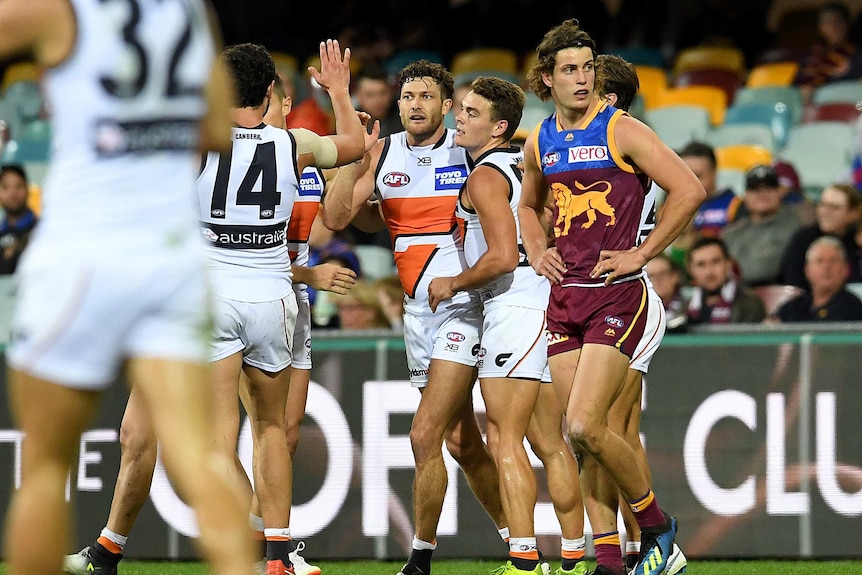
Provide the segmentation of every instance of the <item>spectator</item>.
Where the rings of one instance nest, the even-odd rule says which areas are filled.
[[[353,99],[357,110],[366,112],[371,115],[372,120],[380,120],[380,138],[384,137],[392,133],[404,131],[396,104],[395,92],[386,72],[380,65],[368,64],[361,68],[354,84]],[[369,134],[373,123],[369,122],[367,127]]]
[[[800,63],[800,67],[794,80],[794,84],[799,86],[805,102],[810,102],[812,93],[817,87],[827,83],[846,80],[854,80],[862,78],[862,62],[858,48],[850,38],[851,15],[847,6],[841,2],[830,2],[819,9],[817,30],[820,38]]]
[[[696,213],[693,220],[693,228],[697,235],[716,237],[724,227],[735,220],[742,203],[740,199],[730,187],[717,189],[717,163],[714,150],[710,145],[696,141],[688,144],[680,152],[680,156],[698,178],[706,191],[707,197]]]
[[[733,274],[733,264],[726,245],[720,238],[700,237],[692,246],[687,255],[687,265],[694,289],[688,304],[687,315],[690,324],[759,323],[766,317],[765,307],[758,295],[739,285]]]
[[[399,277],[396,273],[379,279],[375,283],[379,304],[391,327],[396,330],[401,331],[403,326],[403,314],[405,293]]]
[[[345,330],[389,329],[391,325],[379,302],[377,290],[374,284],[365,280],[357,280],[352,289],[344,295],[332,295],[337,311],[338,327]]]
[[[0,223],[0,275],[11,274],[15,272],[20,257],[27,244],[31,233],[38,221],[38,217],[28,206],[29,187],[25,170],[21,165],[12,164],[4,166],[0,170],[0,207],[3,213]]]
[[[335,118],[331,103],[326,91],[307,73],[305,75],[307,96],[299,102],[293,102],[292,111],[286,116],[286,129],[301,128],[306,128],[322,136],[335,134]],[[319,69],[321,63],[317,61],[312,64]]]
[[[362,277],[360,262],[351,243],[334,234],[324,245],[315,245],[310,243],[310,249],[308,267],[322,263],[331,262],[350,269],[355,273],[357,279]],[[312,318],[315,327],[324,328],[337,328],[339,324],[338,310],[335,301],[336,296],[328,292],[319,291],[309,286],[308,290],[310,303],[312,307]]]
[[[730,256],[738,264],[740,282],[748,287],[778,283],[781,270],[781,259],[793,235],[802,225],[794,209],[781,203],[781,190],[777,173],[771,165],[759,165],[752,168],[746,175],[744,202],[748,213],[723,229],[720,235],[727,246]]]
[[[661,298],[664,306],[666,317],[666,332],[671,333],[679,333],[684,332],[687,324],[686,303],[681,291],[682,283],[680,269],[674,261],[666,254],[660,253],[648,262],[646,266],[647,275],[652,284],[655,291]]]
[[[806,252],[805,274],[810,287],[807,292],[787,302],[778,309],[775,319],[781,322],[805,322],[862,321],[862,301],[846,289],[849,267],[843,243],[840,239],[827,235],[814,240]]]
[[[825,235],[831,235],[839,238],[844,245],[845,253],[855,255],[859,248],[855,243],[856,229],[859,220],[862,197],[852,185],[836,183],[826,187],[822,192],[816,206],[816,223],[800,228],[792,237],[782,259],[781,282],[809,289],[805,271],[806,265],[806,252],[814,240]],[[861,281],[858,257],[849,258],[849,282]]]
[[[813,224],[816,218],[815,213],[815,204],[805,196],[798,173],[792,164],[783,160],[774,160],[771,165],[775,168],[782,191],[781,192],[782,203],[793,206],[797,212],[803,225]],[[741,213],[736,216],[741,217]]]

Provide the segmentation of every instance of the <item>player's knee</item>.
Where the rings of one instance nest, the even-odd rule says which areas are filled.
[[[121,450],[123,454],[131,457],[138,458],[149,456],[155,457],[157,449],[157,440],[149,426],[143,425],[129,425],[124,422],[121,426],[119,437]]]
[[[417,463],[431,458],[442,453],[441,446],[443,438],[441,432],[433,426],[425,424],[417,423],[414,419],[414,424],[410,432],[410,436],[411,446]]]
[[[576,417],[573,417],[567,420],[567,432],[571,442],[581,446],[588,451],[592,452],[597,442],[598,433],[596,425],[592,424],[587,420]]]
[[[292,459],[297,449],[300,438],[300,425],[291,425],[289,422],[286,431],[286,435],[288,446],[289,452]]]

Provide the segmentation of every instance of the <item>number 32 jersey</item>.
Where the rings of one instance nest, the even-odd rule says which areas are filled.
[[[297,194],[299,182],[295,139],[288,131],[261,124],[254,128],[233,128],[231,153],[226,154],[208,153],[197,183],[202,235],[207,244],[214,291],[217,295],[235,300],[256,302],[277,300],[287,295],[292,290],[289,254],[285,235]]]

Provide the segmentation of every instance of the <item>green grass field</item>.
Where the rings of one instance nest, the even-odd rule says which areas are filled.
[[[862,560],[857,561],[694,561],[689,564],[687,575],[862,575]],[[160,562],[125,562],[120,565],[119,575],[207,575],[207,568],[200,563],[180,562],[166,563]],[[381,562],[363,561],[361,562],[319,562],[323,575],[393,575],[398,572],[402,562]],[[441,561],[434,562],[434,575],[487,575],[500,564],[490,562],[476,561]],[[5,566],[0,566],[0,574],[6,575]],[[558,566],[551,561],[552,570]]]

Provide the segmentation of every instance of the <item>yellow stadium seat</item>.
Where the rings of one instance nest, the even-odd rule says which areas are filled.
[[[23,61],[10,64],[3,74],[2,81],[0,85],[0,92],[4,92],[11,84],[21,81],[27,81],[38,82],[41,77],[41,70],[35,63],[27,61]]]
[[[277,71],[282,72],[290,71],[294,76],[299,69],[299,61],[296,56],[284,52],[276,51],[271,51],[270,53],[273,59]]]
[[[463,50],[455,54],[452,59],[450,70],[453,76],[479,71],[485,72],[497,71],[512,75],[517,76],[520,70],[520,60],[516,51],[504,48],[483,47]]]
[[[767,86],[790,86],[795,78],[799,65],[797,62],[773,62],[775,63],[761,64],[756,66],[751,69],[746,80],[745,85],[750,88],[757,88]]]
[[[681,50],[676,56],[673,65],[673,72],[674,76],[683,71],[698,69],[727,69],[735,71],[742,77],[746,69],[744,53],[739,48],[723,46],[697,46]]]
[[[767,149],[759,146],[742,144],[717,147],[714,151],[716,156],[717,167],[723,169],[733,169],[746,171],[756,165],[763,164],[771,164],[773,157],[772,153]]]
[[[657,105],[662,93],[668,88],[668,83],[667,72],[662,68],[652,66],[640,65],[635,65],[636,70],[639,82],[639,92],[643,96],[646,109],[651,109]]]
[[[724,90],[715,86],[694,85],[681,87],[669,87],[659,95],[657,104],[653,108],[676,105],[688,105],[701,106],[708,110],[712,125],[717,126],[723,123],[727,107],[727,96]]]

